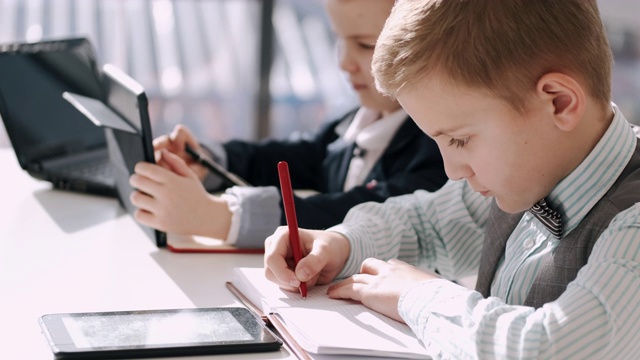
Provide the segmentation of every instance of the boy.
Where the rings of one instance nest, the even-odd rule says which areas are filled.
[[[329,287],[329,297],[354,299],[375,310],[408,324],[436,358],[620,359],[638,357],[640,328],[640,203],[640,149],[637,128],[632,128],[615,105],[610,103],[611,54],[595,0],[474,0],[420,1],[402,0],[397,3],[377,43],[373,66],[375,81],[384,92],[396,97],[422,130],[436,140],[442,152],[450,182],[434,194],[421,191],[391,199],[382,204],[363,204],[351,210],[342,224],[325,231],[300,231],[306,255],[292,272],[285,261],[290,258],[287,231],[283,227],[266,241],[265,265],[267,278],[291,290],[304,281],[311,285],[349,277]],[[477,272],[476,292],[446,280]],[[428,270],[437,268],[441,277]]]
[[[373,2],[365,0],[330,0],[325,3],[339,44],[341,68],[345,71],[362,105],[342,118],[328,124],[314,134],[294,140],[253,143],[234,141],[209,147],[218,161],[256,187],[230,187],[222,197],[208,194],[202,183],[211,191],[221,190],[214,176],[187,155],[185,150],[185,143],[200,151],[205,150],[185,127],[178,126],[172,134],[156,139],[154,146],[161,154],[157,166],[146,163],[138,164],[129,182],[140,191],[132,193],[131,200],[139,209],[134,217],[143,224],[169,232],[199,235],[222,239],[241,248],[262,248],[266,237],[285,222],[280,200],[277,164],[281,159],[289,162],[293,186],[298,189],[316,190],[317,194],[304,198],[295,198],[299,225],[308,228],[323,229],[341,222],[349,209],[357,204],[370,201],[382,202],[391,196],[410,193],[418,189],[437,190],[447,181],[442,158],[434,141],[424,135],[397,102],[377,92],[370,69],[375,42],[394,4],[393,0],[380,0]]]

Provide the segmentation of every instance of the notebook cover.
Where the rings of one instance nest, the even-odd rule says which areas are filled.
[[[170,251],[178,253],[233,253],[256,254],[264,254],[264,248],[238,248],[232,245],[227,244],[222,240],[197,236],[193,236],[172,234],[168,234],[167,239],[167,247]]]
[[[297,342],[291,335],[286,328],[286,326],[281,322],[277,316],[263,313],[261,309],[253,304],[239,289],[234,286],[232,282],[226,282],[226,286],[234,296],[253,313],[264,322],[267,326],[275,328],[275,329],[281,340],[287,344],[289,350],[293,352],[296,357],[301,360],[313,360],[308,354]]]

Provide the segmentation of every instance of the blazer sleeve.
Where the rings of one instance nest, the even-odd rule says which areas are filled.
[[[279,186],[277,167],[278,161],[287,161],[291,170],[291,180],[295,188],[311,189],[322,192],[324,178],[320,176],[323,172],[322,164],[327,152],[327,146],[338,138],[335,129],[344,119],[343,118],[326,124],[314,133],[296,134],[284,140],[267,139],[259,142],[250,142],[235,140],[223,144],[226,155],[227,169],[237,174],[255,186]]]
[[[433,191],[441,187],[447,180],[441,156],[436,144],[421,131],[410,118],[403,123],[368,177],[365,185],[356,187],[344,193],[340,188],[348,168],[344,166],[352,155],[351,149],[347,149],[329,154],[328,146],[338,138],[335,129],[342,121],[351,121],[356,109],[342,118],[325,125],[316,133],[282,141],[267,140],[256,143],[233,141],[224,144],[229,170],[239,175],[255,186],[275,186],[279,189],[277,163],[283,160],[287,161],[291,170],[291,178],[294,189],[311,189],[320,193],[306,198],[295,197],[298,225],[303,228],[323,229],[340,223],[351,207],[369,201],[382,202],[390,197],[413,192],[418,189]],[[281,211],[280,225],[286,225],[285,212]],[[333,188],[327,184],[334,184]]]

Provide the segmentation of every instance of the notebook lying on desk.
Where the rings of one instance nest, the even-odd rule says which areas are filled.
[[[108,156],[104,132],[90,123],[61,97],[63,92],[70,91],[92,98],[102,98],[100,74],[90,42],[83,38],[73,38],[29,43],[0,44],[0,114],[20,166],[34,178],[51,182],[55,188],[111,196],[116,196],[115,178]]]
[[[167,248],[173,252],[186,253],[234,253],[257,254],[265,253],[263,248],[238,248],[223,241],[223,240],[197,236],[172,234],[168,234],[167,244]]]
[[[317,286],[310,289],[307,298],[303,300],[298,292],[283,291],[275,284],[266,279],[262,268],[234,268],[232,280],[226,284],[232,293],[261,319],[275,328],[289,347],[299,359],[311,359],[319,356],[334,355],[342,357],[349,356],[380,357],[415,359],[430,359],[427,351],[406,324],[401,323],[367,308],[359,302],[331,299],[326,294],[328,286]]]

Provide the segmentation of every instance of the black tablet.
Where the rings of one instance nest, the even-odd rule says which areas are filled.
[[[135,311],[50,314],[40,317],[39,322],[43,332],[56,359],[76,359],[80,358],[105,359],[140,357],[155,357],[258,352],[278,350],[283,344],[269,329],[246,308],[228,307],[213,308],[152,310]]]
[[[129,183],[129,178],[134,172],[135,165],[141,161],[155,163],[147,96],[142,85],[114,65],[106,64],[103,67],[103,82],[105,97],[104,101],[68,92],[63,93],[63,98],[67,100],[96,125],[104,128],[109,156],[115,175],[115,182],[119,200],[128,213],[133,215],[137,209],[131,202],[130,195],[133,189]],[[146,234],[160,247],[166,246],[166,233],[143,225],[138,223]]]

